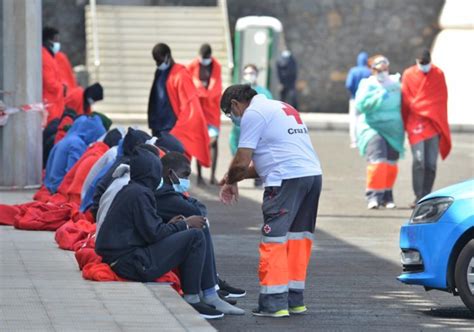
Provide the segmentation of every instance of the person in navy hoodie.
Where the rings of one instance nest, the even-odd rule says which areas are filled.
[[[58,187],[66,174],[81,157],[86,150],[89,144],[93,143],[103,135],[106,131],[100,117],[96,115],[92,116],[83,115],[77,118],[67,133],[66,137],[56,144],[52,149],[46,165],[46,171],[44,180],[44,184],[51,193],[56,193]]]
[[[205,225],[205,218],[198,216],[187,218],[180,216],[175,217],[166,224],[156,212],[157,205],[154,195],[154,190],[159,187],[162,181],[162,165],[158,155],[142,147],[136,147],[130,161],[130,182],[120,190],[114,198],[96,239],[96,251],[115,273],[126,279],[143,282],[149,282],[153,281],[174,268],[178,268],[185,300],[205,318],[210,319],[223,317],[223,313],[204,303],[200,298],[203,269],[206,247],[206,242],[202,229]]]
[[[163,171],[163,184],[161,188],[155,191],[155,198],[157,202],[157,213],[165,222],[169,222],[174,216],[180,214],[186,217],[197,215],[207,218],[207,208],[203,203],[187,194],[190,184],[189,177],[191,173],[190,161],[182,154],[175,152],[170,152],[162,157]],[[238,298],[246,295],[245,290],[233,287],[223,280],[219,278],[216,269],[216,265],[212,238],[208,227],[202,230],[206,238],[206,259],[203,273],[212,286],[218,285],[220,290],[219,292],[231,305],[236,303],[228,298]],[[244,311],[239,308],[230,306],[214,298],[213,303],[209,303],[226,314],[239,315],[244,314]],[[206,287],[202,287],[206,295],[211,295],[215,293],[215,287],[206,291]]]

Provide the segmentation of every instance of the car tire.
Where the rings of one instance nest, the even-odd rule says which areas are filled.
[[[474,273],[474,268],[472,265],[471,261],[474,261],[474,239],[468,242],[463,248],[460,253],[456,261],[454,277],[457,290],[462,300],[467,307],[474,313],[474,295],[471,291],[470,286],[468,283],[468,272]]]

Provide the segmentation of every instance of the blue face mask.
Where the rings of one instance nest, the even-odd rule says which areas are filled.
[[[431,63],[427,63],[429,64],[421,65],[423,64],[418,64],[419,69],[424,73],[428,73],[430,71],[431,67]]]
[[[170,64],[169,57],[167,56],[162,63],[158,66],[157,66],[159,70],[163,71],[167,70],[170,66]]]
[[[200,63],[204,66],[209,66],[211,64],[212,60],[212,58],[202,58],[200,61]]]
[[[52,50],[54,54],[58,53],[60,50],[60,46],[61,46],[59,42],[53,42]]]
[[[179,184],[173,184],[173,187],[176,192],[180,193],[184,193],[189,191],[190,185],[190,181],[191,180],[187,179],[178,178],[179,182]]]
[[[243,117],[239,116],[235,116],[231,111],[230,116],[231,121],[235,124],[233,125],[240,126],[241,122],[241,118]]]
[[[163,185],[163,178],[160,178],[160,182],[156,189],[157,190],[161,189]]]

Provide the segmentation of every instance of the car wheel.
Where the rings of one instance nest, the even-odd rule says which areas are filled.
[[[461,251],[457,259],[455,267],[455,281],[456,287],[461,298],[465,305],[474,313],[474,239],[467,243]]]

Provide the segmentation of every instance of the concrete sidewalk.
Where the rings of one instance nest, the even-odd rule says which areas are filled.
[[[203,319],[168,285],[150,283],[122,282],[92,282],[83,279],[77,265],[73,252],[59,249],[54,239],[54,232],[28,231],[17,230],[9,226],[0,226],[0,331],[149,331],[153,330],[170,331],[216,331]],[[0,193],[0,203],[9,204],[28,201],[32,192],[4,192]]]

